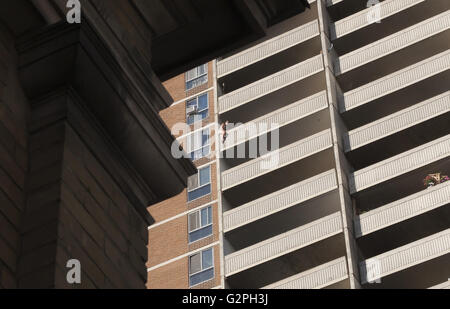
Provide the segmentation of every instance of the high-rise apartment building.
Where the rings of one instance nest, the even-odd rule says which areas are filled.
[[[378,2],[362,0],[309,0],[311,9],[270,27],[265,39],[166,81],[164,85],[176,103],[160,114],[200,172],[188,180],[188,188],[176,197],[150,207],[149,212],[156,222],[149,229],[148,288],[450,288],[450,184],[445,175],[450,175],[450,3],[446,0],[387,0]],[[227,138],[217,129],[228,120]],[[183,130],[180,123],[186,123],[191,131]]]

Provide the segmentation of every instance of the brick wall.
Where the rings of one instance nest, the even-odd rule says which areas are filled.
[[[32,119],[30,127],[30,171],[27,192],[28,198],[22,226],[22,235],[23,243],[19,261],[19,287],[60,288],[144,288],[147,277],[145,263],[147,259],[146,245],[148,241],[147,223],[135,209],[142,205],[134,205],[118,184],[114,169],[110,163],[120,166],[122,158],[109,148],[106,137],[93,118],[78,99],[72,96],[70,91],[59,91],[33,104]],[[81,285],[69,285],[66,280],[67,269],[65,264],[73,258],[81,262]]]
[[[20,223],[25,201],[24,193],[25,187],[25,180],[28,167],[27,146],[27,130],[28,104],[19,83],[16,69],[17,63],[17,57],[14,45],[14,41],[7,30],[0,24],[0,288],[17,288],[17,260],[20,248]]]
[[[178,195],[148,208],[149,212],[157,225],[149,230],[148,261],[147,266],[150,268],[147,287],[152,289],[165,288],[177,288],[184,289],[189,288],[189,256],[195,251],[219,242],[219,217],[217,199],[217,181],[215,156],[198,159],[194,163],[198,168],[210,164],[211,168],[211,194],[205,196],[191,202],[187,202],[187,189]],[[203,93],[213,86],[213,62],[208,64],[209,71],[207,84],[185,91],[185,78],[184,74],[179,75],[164,83],[166,88],[177,103],[159,113],[170,130],[175,123],[186,123],[186,99]],[[196,208],[212,205],[213,213],[213,235],[190,244],[188,238],[188,214]],[[196,123],[189,128],[192,132],[215,122],[214,100],[214,90],[206,91],[209,101],[209,117],[200,122]],[[216,275],[214,279],[193,288],[211,288],[220,285],[220,255],[219,246],[215,246],[214,253],[214,258]],[[210,126],[211,153],[214,154],[216,149],[214,126]],[[176,136],[184,135],[188,132],[174,132]]]

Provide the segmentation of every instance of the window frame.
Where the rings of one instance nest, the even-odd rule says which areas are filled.
[[[206,157],[211,154],[211,131],[209,127],[207,127],[192,133],[187,138],[187,145],[191,147],[190,147],[186,147],[189,148],[188,156],[189,158],[190,159],[194,162]],[[196,134],[201,134],[201,139],[202,145],[197,148],[196,149],[195,140]],[[202,156],[197,158],[195,157],[195,153],[201,150],[202,152]],[[206,135],[208,136],[207,140],[207,144],[203,145],[203,136],[204,136]],[[203,152],[206,147],[208,148],[208,152],[209,153],[205,154]],[[193,144],[195,145],[191,145],[192,143],[192,137],[194,142]],[[207,131],[207,135],[203,133]],[[193,147],[193,149],[190,149],[190,148]]]
[[[197,188],[190,190],[187,187],[187,197],[188,203],[190,203],[209,195],[212,194],[212,176],[211,165],[209,165],[199,169],[198,172],[196,176],[198,177],[199,185]],[[208,194],[206,194],[192,200],[189,200],[189,193],[198,190],[207,186],[211,186]],[[203,185],[200,185],[200,170],[204,170],[202,169],[209,169],[209,182]]]
[[[209,78],[208,73],[208,63],[205,64],[201,65],[200,65],[192,69],[185,73],[185,90],[188,91],[189,91],[198,87],[204,84],[208,83]],[[198,85],[188,88],[188,84],[196,80],[199,80],[206,76],[206,78],[204,82]],[[195,77],[191,78],[188,78],[189,73],[195,70]],[[204,74],[200,74],[199,72],[201,67],[203,67],[205,72]]]
[[[192,244],[199,241],[212,236],[214,232],[213,231],[211,227],[211,234],[208,235],[198,239],[194,241],[190,241],[190,238],[191,234],[196,232],[213,226],[214,225],[213,210],[213,205],[209,205],[198,210],[190,213],[188,215],[188,240],[189,244]],[[199,227],[191,231],[190,232],[191,220],[191,215],[195,214],[195,212],[199,214],[198,218],[199,222]],[[211,222],[210,222],[203,226],[201,226],[202,220],[201,216],[201,212],[206,209],[207,209],[207,219],[211,218]]]
[[[191,288],[209,281],[213,280],[215,277],[215,266],[214,251],[214,247],[213,247],[206,249],[195,253],[195,254],[189,256],[189,270],[188,268],[189,274],[189,287]],[[191,285],[191,277],[207,271],[213,269],[213,277],[206,280],[193,285]],[[191,258],[198,254],[200,254],[200,258],[201,270],[195,273],[191,273]],[[203,269],[203,253],[210,250],[211,250],[211,267]]]
[[[188,125],[192,125],[200,121],[202,121],[208,118],[209,116],[209,111],[210,107],[209,100],[209,93],[203,93],[205,94],[201,94],[192,99],[186,101],[186,122]],[[195,107],[199,108],[199,98],[205,96],[206,98],[207,103],[207,107],[201,110],[197,110],[197,114],[199,114],[205,111],[208,111],[208,115],[203,118],[198,117],[194,117],[198,115],[194,115],[192,123],[189,123],[189,118],[192,116],[188,115],[187,110],[190,102],[195,101],[196,101],[196,104],[191,106],[197,106]]]

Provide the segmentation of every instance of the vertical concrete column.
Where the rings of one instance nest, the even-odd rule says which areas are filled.
[[[326,0],[317,0],[322,47],[322,52],[324,59],[328,98],[333,140],[340,199],[343,218],[344,235],[345,239],[350,283],[352,289],[359,288],[358,258],[357,253],[357,249],[354,234],[353,221],[354,213],[349,192],[348,181],[348,175],[350,174],[351,168],[347,161],[343,151],[343,141],[348,131],[345,126],[339,113],[339,101],[342,96],[342,93],[336,80],[334,73],[334,64],[338,57],[332,47],[332,43],[330,40],[330,21],[326,6]]]
[[[213,63],[214,97],[214,107],[215,113],[214,117],[215,127],[214,131],[215,131],[216,157],[217,188],[218,196],[217,194],[218,206],[219,235],[220,261],[221,286],[223,290],[225,287],[225,268],[224,245],[223,219],[222,195],[221,182],[222,178],[221,177],[220,145],[221,145],[219,130],[219,115],[217,79],[217,60],[214,60]]]

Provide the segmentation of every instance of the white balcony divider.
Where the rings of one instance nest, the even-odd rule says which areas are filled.
[[[318,55],[305,61],[290,67],[253,83],[218,98],[219,112],[222,113],[231,110],[237,107],[264,96],[272,92],[276,91],[315,74],[321,72],[324,68],[322,55]]]
[[[225,256],[225,268],[226,276],[230,276],[237,273],[276,258],[300,249],[307,246],[338,234],[342,232],[342,217],[340,212],[334,214],[288,232],[266,240],[249,247]]]
[[[395,224],[401,222],[446,205],[450,203],[450,181],[425,190],[371,211],[355,217],[355,233],[358,238],[369,234]]]
[[[341,104],[340,109],[342,113],[350,110],[402,89],[450,69],[450,50],[448,50],[418,63],[367,84],[345,93],[340,99]]]
[[[361,283],[363,284],[376,281],[376,280],[398,272],[433,259],[444,255],[450,253],[450,228],[444,231],[401,247],[369,259],[360,263]]]
[[[448,281],[443,283],[429,288],[430,289],[450,289],[450,278]]]
[[[349,177],[350,185],[350,190],[352,194],[363,190],[419,168],[427,165],[431,163],[450,156],[450,134],[429,143],[422,145],[411,150],[378,163],[361,170],[356,171]]]
[[[368,8],[338,21],[334,23],[331,27],[331,39],[334,40],[342,37],[353,32],[368,26],[372,23],[370,18],[373,8]],[[380,20],[385,19],[389,17],[425,1],[425,0],[387,0],[380,3]]]
[[[348,134],[348,139],[345,139],[345,151],[349,152],[401,131],[437,117],[450,111],[450,90],[442,94],[403,110],[351,131]]]
[[[225,171],[222,174],[222,190],[227,190],[233,187],[276,170],[283,167],[332,147],[332,141],[331,130],[328,129],[319,133],[289,145],[279,149],[270,152],[260,157]],[[268,163],[277,158],[278,161],[276,166],[270,167]]]
[[[450,28],[450,10],[445,12],[396,33],[344,55],[336,60],[335,67],[337,75],[342,74],[357,68],[363,65],[376,60],[421,41],[438,34]]]
[[[277,125],[277,129],[316,113],[327,108],[328,107],[328,103],[326,91],[323,91],[314,95],[274,111],[274,112],[267,114],[243,125],[234,128],[228,131],[228,137],[226,143],[221,145],[221,151],[225,150],[252,139],[258,136],[260,136],[273,130],[272,126]],[[249,129],[252,125],[256,130],[255,132]],[[264,126],[268,126],[266,130],[260,129]]]
[[[336,189],[337,187],[336,171],[334,169],[316,176],[286,188],[245,204],[232,210],[225,212],[223,216],[224,231],[227,232],[260,219],[309,200]]]
[[[267,286],[261,289],[320,289],[342,281],[348,278],[347,264],[345,256],[317,267]]]
[[[217,66],[218,78],[225,76],[250,65],[295,46],[319,35],[319,30],[318,21],[316,20],[310,22],[278,36],[243,51],[218,62]]]

